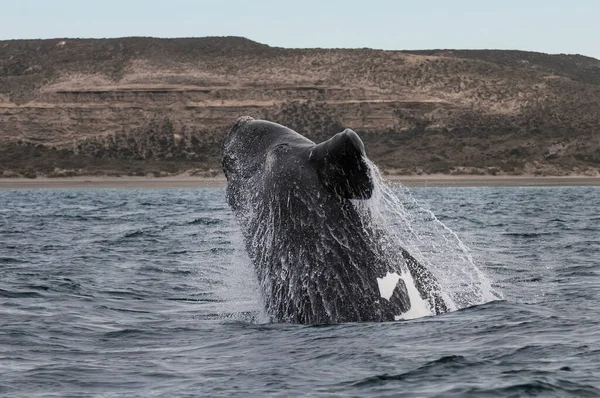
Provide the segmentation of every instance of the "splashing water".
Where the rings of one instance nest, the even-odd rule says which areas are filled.
[[[435,217],[431,211],[421,206],[405,187],[398,185],[393,189],[384,182],[379,171],[375,165],[369,162],[375,186],[372,198],[365,201],[352,201],[361,214],[367,214],[372,221],[387,234],[392,244],[401,246],[410,253],[436,277],[441,288],[441,294],[451,311],[503,298],[502,294],[494,290],[489,279],[476,265],[468,248],[453,231]],[[431,315],[431,310],[421,304],[422,300],[414,286],[414,282],[409,272],[403,271],[401,276],[407,287],[412,306],[410,312],[400,315],[399,320]]]
[[[230,253],[221,274],[222,283],[214,290],[220,300],[215,309],[222,317],[234,321],[253,323],[267,323],[271,320],[264,311],[257,278],[249,257],[245,250],[242,234],[237,223],[232,217],[225,218],[229,227],[225,229],[234,250]]]

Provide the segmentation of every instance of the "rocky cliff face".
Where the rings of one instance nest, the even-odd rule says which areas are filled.
[[[0,174],[5,176],[26,175],[120,174],[171,173],[189,169],[212,173],[219,169],[220,142],[231,124],[242,114],[283,123],[319,142],[347,127],[359,132],[372,159],[390,173],[536,173],[540,174],[597,173],[600,163],[600,61],[582,56],[554,55],[513,51],[460,51],[440,50],[407,52],[368,50],[287,49],[275,48],[238,38],[157,39],[147,38],[80,40],[67,39],[0,42]]]

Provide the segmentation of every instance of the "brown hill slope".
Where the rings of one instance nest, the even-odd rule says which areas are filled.
[[[362,49],[279,49],[240,38],[221,38],[160,39],[148,38],[24,40],[0,41],[0,175],[147,174],[172,173],[187,169],[218,170],[220,145],[223,135],[239,115],[267,118],[289,126],[315,140],[322,140],[346,127],[359,131],[371,158],[390,173],[539,173],[544,174],[597,173],[600,166],[600,61],[577,55],[553,55],[515,51],[436,50],[403,52]]]

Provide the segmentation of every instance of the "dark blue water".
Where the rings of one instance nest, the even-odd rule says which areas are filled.
[[[600,188],[423,188],[411,190],[420,203],[429,208],[471,247],[476,262],[505,298],[440,316],[401,322],[310,326],[261,323],[259,302],[252,273],[244,259],[238,230],[220,189],[144,190],[36,190],[0,191],[0,397],[71,396],[279,396],[318,395],[329,396],[600,396],[600,212]]]

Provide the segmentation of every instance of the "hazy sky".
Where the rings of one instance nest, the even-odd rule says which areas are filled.
[[[0,0],[0,39],[75,37],[111,37],[134,36],[175,37],[220,36],[228,35],[243,36],[272,46],[293,47],[366,47],[388,49],[481,48],[517,49],[557,53],[578,53],[600,58],[600,0],[545,1],[531,0],[419,0],[404,1],[400,0],[343,0],[256,0],[252,1],[230,0]]]

